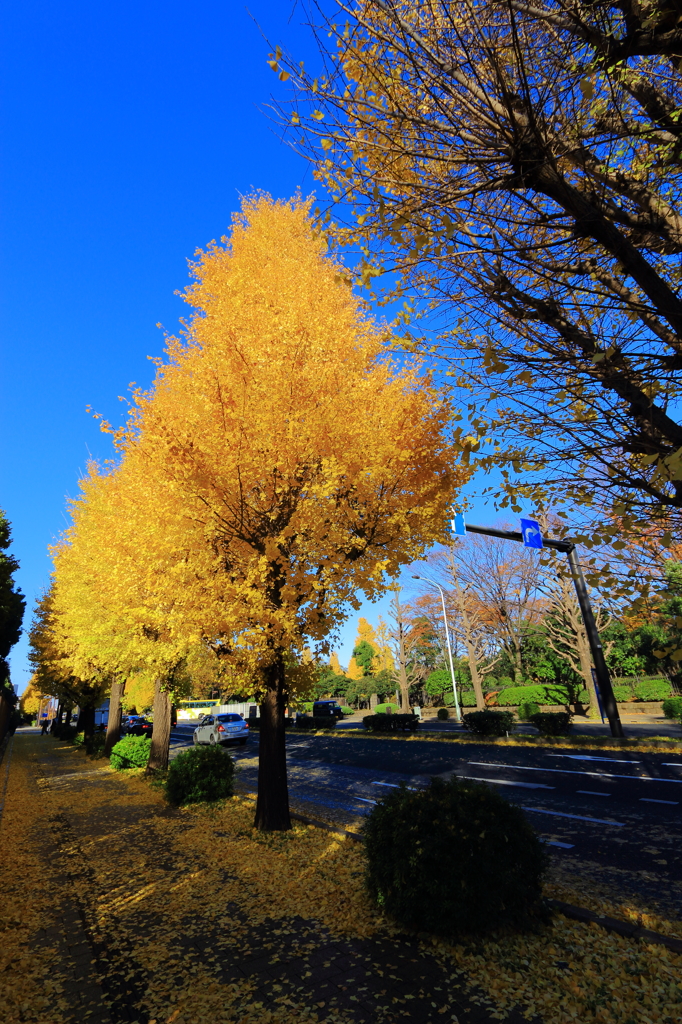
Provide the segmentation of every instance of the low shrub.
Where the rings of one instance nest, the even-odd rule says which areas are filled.
[[[682,696],[675,696],[667,699],[663,701],[662,709],[665,717],[669,719],[682,719]]]
[[[374,709],[374,714],[385,714],[389,713],[389,707],[392,714],[393,713],[400,713],[400,708],[397,704],[388,702],[389,703],[378,704]]]
[[[539,705],[567,704],[569,699],[568,689],[564,686],[552,684],[529,684],[531,685],[514,686],[506,688],[497,694],[496,705],[502,707],[519,706],[524,703],[533,702]]]
[[[630,687],[626,685],[616,684],[612,684],[612,688],[616,702],[622,703],[632,701],[635,699],[635,695]]]
[[[341,706],[341,710],[344,715],[350,715],[354,714],[354,710],[350,707],[346,706]]]
[[[503,736],[514,730],[515,726],[514,716],[512,712],[501,712],[487,710],[469,713],[463,716],[463,722],[464,728],[478,735],[497,736]]]
[[[476,707],[476,694],[472,691],[465,691],[461,694],[460,703],[461,707]]]
[[[363,718],[364,727],[369,731],[376,732],[382,732],[415,731],[420,720],[413,714],[380,714],[378,715],[370,715]]]
[[[164,786],[166,796],[170,803],[178,806],[187,804],[225,799],[232,796],[234,781],[234,762],[231,756],[219,746],[201,745],[183,752],[171,761]]]
[[[306,730],[328,730],[336,728],[337,720],[334,716],[329,715],[327,716],[313,716],[299,717],[296,721],[296,728]]]
[[[519,705],[517,710],[518,718],[522,721],[526,721],[530,719],[532,715],[534,715],[540,712],[540,708],[539,704],[533,701],[525,701]]]
[[[449,709],[442,707],[437,710],[437,718],[440,720],[448,720],[449,716]]]
[[[634,691],[637,698],[642,701],[661,701],[671,697],[671,685],[667,680],[661,679],[644,679],[635,684]]]
[[[52,733],[57,739],[73,742],[78,734],[77,726],[69,724],[68,726],[62,724],[57,726],[56,726]]]
[[[568,734],[572,726],[572,715],[567,712],[547,712],[532,714],[529,719],[530,723],[536,727],[542,735],[550,736],[555,735],[564,735]]]
[[[367,819],[363,829],[367,862],[366,885],[374,901],[403,926],[453,937],[461,934],[486,932],[501,926],[525,927],[538,919],[547,919],[541,899],[541,882],[549,858],[523,813],[486,785],[469,781],[433,779],[427,788],[414,792],[403,786],[382,798]],[[494,865],[494,870],[482,870],[482,865]]]
[[[151,740],[143,736],[125,736],[113,747],[110,757],[110,764],[116,770],[122,770],[145,767],[148,762]]]

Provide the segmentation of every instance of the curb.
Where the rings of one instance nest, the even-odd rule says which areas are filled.
[[[682,953],[682,939],[673,936],[669,936],[646,929],[630,923],[597,914],[589,910],[571,905],[558,900],[549,899],[545,901],[550,909],[561,914],[570,919],[589,924],[596,924],[607,931],[622,935],[627,938],[636,939],[647,943],[664,945],[673,952]]]

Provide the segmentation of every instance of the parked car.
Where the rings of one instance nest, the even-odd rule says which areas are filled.
[[[313,702],[312,716],[316,717],[333,716],[339,719],[343,719],[343,712],[337,700],[321,700]]]
[[[122,731],[127,735],[146,736],[151,739],[154,724],[150,721],[140,716],[136,716],[134,720],[128,723]]]
[[[234,713],[227,713],[214,716],[210,715],[206,716],[203,722],[194,730],[193,739],[195,745],[204,744],[225,744],[232,741],[237,741],[241,745],[246,744],[249,734],[249,727],[241,715]]]

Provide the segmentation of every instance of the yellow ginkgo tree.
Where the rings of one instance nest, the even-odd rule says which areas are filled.
[[[199,253],[185,300],[196,310],[182,339],[170,338],[167,362],[159,365],[154,386],[148,393],[137,392],[128,425],[116,435],[125,464],[153,498],[147,506],[153,523],[154,502],[165,513],[157,528],[177,540],[172,569],[158,574],[155,584],[160,604],[199,626],[204,641],[251,674],[261,705],[257,826],[266,830],[290,827],[285,754],[286,657],[300,658],[305,648],[322,653],[360,592],[371,598],[385,589],[385,583],[441,533],[446,507],[468,471],[456,465],[449,441],[450,413],[417,361],[390,359],[384,330],[374,323],[348,288],[343,271],[312,224],[307,201],[275,202],[262,195],[246,200],[229,237]]]

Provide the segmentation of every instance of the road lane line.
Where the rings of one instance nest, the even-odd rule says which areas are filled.
[[[548,773],[571,774],[601,778],[613,778],[637,781],[652,781],[657,783],[682,784],[682,780],[673,780],[647,776],[624,775],[601,772],[575,771],[566,769],[539,768],[534,766],[522,765],[498,764],[494,763],[469,761],[468,764],[479,766],[485,766],[499,769],[504,768],[515,770],[530,770]]]
[[[682,763],[664,763],[666,762],[662,763],[662,766],[682,767]]]
[[[369,784],[386,787],[395,788],[400,788],[399,784],[393,784],[385,782],[378,781],[374,781]],[[407,789],[413,791],[418,791],[419,787],[414,787],[406,786]]]
[[[480,781],[487,783],[533,789],[541,789],[554,790],[555,787],[542,784],[537,784],[504,780],[465,776],[455,776],[463,780]]]
[[[546,845],[549,845],[565,849],[569,849],[574,848],[574,844],[570,844],[557,841],[554,841],[539,837],[540,841]]]
[[[677,806],[679,802],[677,801],[673,801],[657,799],[649,798],[640,798],[640,802],[650,802],[658,804],[674,805]]]
[[[519,805],[524,810],[536,813],[539,813],[595,823],[606,824],[618,827],[625,827],[625,823],[621,823],[613,820],[599,819],[562,812],[552,811],[523,805]]]
[[[608,797],[612,794],[602,792],[578,790],[579,791],[575,791],[580,794],[596,796],[603,797]]]
[[[369,799],[356,796],[353,796],[352,799],[363,802],[372,804],[376,804],[378,802],[372,799]]]
[[[565,755],[548,754],[545,756],[553,756],[572,759],[581,760],[607,762],[625,764],[638,764],[643,763],[640,761],[636,761],[621,759],[614,759],[590,756],[588,755]]]

